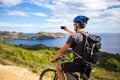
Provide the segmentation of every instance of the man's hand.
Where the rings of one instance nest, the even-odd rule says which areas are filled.
[[[67,32],[69,32],[70,29],[66,26],[65,26],[64,30]]]
[[[69,44],[65,44],[63,47],[58,50],[58,51],[50,61],[53,63],[53,62],[57,62],[55,61],[64,54],[66,50],[69,50],[67,49],[71,47],[70,46]]]
[[[66,26],[65,26],[64,30],[70,34],[74,34],[77,33],[71,30]]]
[[[56,62],[56,59],[52,58],[50,61],[53,63]]]

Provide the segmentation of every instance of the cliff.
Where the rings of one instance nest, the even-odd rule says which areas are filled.
[[[11,40],[22,39],[29,40],[42,39],[53,39],[58,38],[65,37],[65,34],[61,33],[57,33],[43,32],[35,33],[35,34],[28,36],[26,36],[22,33],[18,33],[13,31],[13,32],[4,31],[0,31],[0,40],[7,40],[7,39]]]

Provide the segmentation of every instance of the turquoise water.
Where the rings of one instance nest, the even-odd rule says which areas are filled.
[[[102,40],[102,49],[100,50],[111,53],[116,53],[114,54],[119,53],[120,53],[120,33],[100,33],[98,34],[97,32],[97,35],[101,36]],[[47,40],[6,40],[7,42],[18,45],[20,44],[31,45],[39,44],[43,44],[50,47],[62,47],[67,40],[67,39],[69,36],[69,34],[66,34],[66,37],[64,38],[51,39]],[[26,34],[24,35],[28,35],[30,34]]]

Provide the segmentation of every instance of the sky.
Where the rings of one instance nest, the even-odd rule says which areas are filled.
[[[87,31],[91,33],[120,33],[120,0],[0,0],[0,31],[12,31],[28,33],[35,33],[43,31],[46,32],[65,32],[65,31],[60,29],[60,26],[66,26],[70,29],[73,29],[73,20],[76,16],[81,15],[83,15],[89,17],[89,20],[87,25],[85,29],[85,31]]]

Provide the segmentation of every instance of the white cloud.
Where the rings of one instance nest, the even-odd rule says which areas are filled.
[[[6,14],[12,16],[21,16],[28,17],[33,15],[41,17],[46,17],[47,15],[43,13],[37,12],[29,12],[17,11],[7,11]]]
[[[12,23],[0,22],[0,27],[5,27],[3,28],[7,27],[8,29],[8,27],[15,28],[15,27],[20,28],[24,28],[28,27],[26,28],[36,27],[36,25],[32,24],[18,24]]]
[[[102,0],[107,3],[107,6],[112,6],[119,5],[120,7],[120,0]]]
[[[29,16],[28,13],[20,11],[10,11],[6,13],[9,15],[14,16]]]
[[[35,4],[39,6],[47,7],[51,6],[52,2],[54,3],[55,0],[28,0],[28,4],[29,3]]]
[[[30,0],[31,2],[31,3],[41,6],[49,8],[52,10],[54,15],[57,16],[55,15],[62,16],[63,14],[66,15],[65,16],[70,14],[74,14],[73,16],[77,14],[87,13],[85,12],[89,13],[90,12],[95,12],[97,11],[106,9],[111,6],[116,5],[120,5],[119,2],[120,4],[119,0],[108,0],[110,1],[106,0],[102,0],[104,1],[98,0],[52,0],[52,2],[54,2],[54,5],[50,4],[50,2],[51,0],[43,1],[45,0]],[[67,13],[65,14],[63,13]]]
[[[71,27],[72,27],[72,22],[74,17],[78,15],[84,15],[89,17],[90,19],[89,24],[88,22],[88,26],[93,27],[88,29],[91,31],[92,31],[96,32],[95,31],[91,29],[93,28],[93,29],[95,28],[97,32],[97,29],[102,31],[104,32],[106,30],[107,33],[107,31],[104,27],[104,25],[105,27],[106,25],[109,30],[117,30],[117,32],[119,32],[120,30],[118,30],[116,29],[120,29],[119,27],[120,25],[119,26],[120,20],[119,22],[120,18],[120,7],[118,8],[113,7],[116,6],[120,6],[120,1],[118,0],[51,0],[55,3],[53,4],[49,4],[50,0],[46,0],[49,2],[43,1],[45,0],[41,0],[35,1],[37,0],[32,0],[32,3],[40,6],[46,7],[52,10],[53,14],[53,16],[49,19],[46,20],[50,23],[51,23],[51,25],[49,23],[48,25],[44,24],[46,25],[44,26],[51,27],[52,23],[53,25],[54,23],[54,27],[61,25],[67,25]],[[104,28],[102,29],[101,29],[102,27]],[[94,27],[97,26],[99,27]],[[113,31],[114,32],[116,31]]]
[[[23,0],[0,0],[0,6],[14,6],[18,4],[22,3]]]
[[[92,1],[88,0],[83,0],[83,4],[85,4],[86,10],[99,10],[107,8],[107,3],[103,1],[99,0],[90,0]]]
[[[24,24],[10,23],[4,22],[0,22],[0,27],[1,31],[14,31],[18,32],[31,33],[29,32],[34,33],[35,31],[35,33],[40,31],[39,28],[39,26],[35,24],[26,23]]]
[[[72,27],[72,22],[74,17],[78,15],[84,15],[89,17],[90,19],[89,23],[88,21],[88,26],[94,27],[95,26],[99,26],[94,28],[98,29],[101,29],[99,28],[106,26],[110,28],[108,29],[112,29],[115,28],[114,30],[118,29],[116,28],[120,29],[119,27],[120,19],[120,7],[115,8],[115,6],[120,6],[120,1],[118,0],[28,0],[27,3],[30,3],[47,8],[49,8],[52,12],[52,16],[49,17],[51,18],[46,19],[47,23],[48,24],[44,23],[46,24],[43,23],[43,27],[49,28],[53,27],[55,28],[61,25],[66,25]],[[31,13],[27,12],[17,11],[7,13],[10,15],[27,16],[32,16],[32,15],[44,17],[49,16],[49,14],[47,15],[43,13],[35,12],[33,13],[32,11]],[[4,5],[11,2],[11,5],[13,0],[6,0],[1,0],[0,2],[0,6],[2,4],[4,4]],[[15,0],[15,4],[14,5],[18,4],[22,2],[22,0]],[[93,31],[90,27],[89,30]],[[3,2],[7,2],[7,3],[3,3]]]
[[[55,18],[51,19],[53,18],[45,20],[52,23],[57,22],[61,22],[62,21],[63,23],[63,20],[59,19],[53,19]]]
[[[37,13],[31,13],[34,15],[42,17],[46,17],[47,15],[43,13],[35,12]]]

